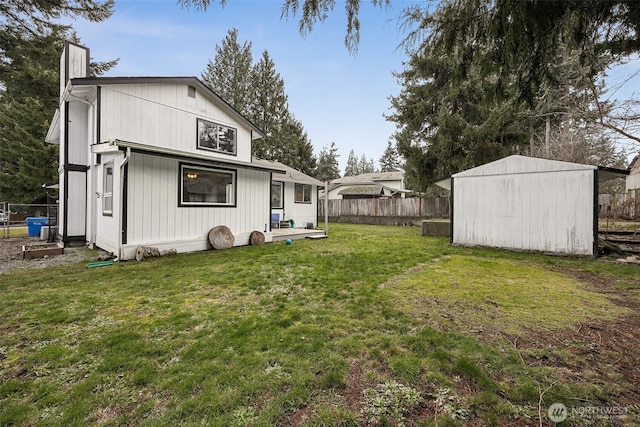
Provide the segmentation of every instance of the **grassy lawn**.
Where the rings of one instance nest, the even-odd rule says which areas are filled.
[[[83,426],[87,425],[206,426],[511,425],[551,425],[546,410],[553,402],[574,406],[625,407],[626,415],[615,420],[623,425],[635,425],[640,397],[638,389],[638,308],[640,304],[640,266],[600,259],[555,257],[492,250],[450,247],[447,239],[422,237],[418,228],[331,224],[329,238],[172,256],[91,269],[82,265],[0,273],[0,426]],[[608,420],[569,418],[563,425],[611,425]],[[612,329],[631,337],[618,347]]]
[[[14,226],[6,228],[0,223],[0,238],[5,238],[10,237],[8,238],[27,237],[28,235],[28,231],[27,227],[18,227]]]

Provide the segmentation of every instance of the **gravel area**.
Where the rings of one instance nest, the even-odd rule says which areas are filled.
[[[101,251],[92,250],[86,247],[68,248],[64,248],[64,254],[29,260],[22,259],[22,246],[37,243],[44,243],[37,238],[0,238],[0,273],[17,269],[45,268],[60,265],[68,265],[84,261],[90,262],[98,259]]]

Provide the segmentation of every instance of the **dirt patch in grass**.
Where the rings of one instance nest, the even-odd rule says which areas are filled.
[[[25,269],[34,268],[41,269],[61,265],[69,265],[84,261],[93,261],[97,259],[99,252],[91,250],[85,247],[69,248],[64,248],[64,254],[29,260],[23,259],[22,252],[22,246],[28,246],[43,242],[37,238],[2,238],[0,241],[0,273],[17,269]]]
[[[524,356],[524,362],[531,365],[536,364],[555,366],[562,369],[577,381],[588,381],[595,385],[604,387],[615,381],[620,387],[618,396],[611,396],[613,401],[620,406],[639,405],[640,401],[640,350],[640,301],[627,291],[623,291],[616,287],[616,283],[595,273],[563,269],[559,270],[585,284],[593,291],[604,294],[618,305],[628,308],[630,312],[613,320],[592,320],[578,324],[575,328],[558,330],[551,333],[544,333],[532,331],[527,335],[517,337],[517,346],[521,349],[533,348],[542,349],[551,349],[550,354],[561,352],[567,353],[563,358]]]

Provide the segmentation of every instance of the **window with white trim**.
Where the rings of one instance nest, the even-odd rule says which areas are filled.
[[[307,184],[299,184],[295,183],[295,203],[311,203],[311,194],[312,186]]]
[[[102,212],[104,216],[112,216],[113,212],[113,184],[114,162],[110,161],[104,165],[103,170],[103,181],[102,208]]]
[[[236,180],[236,172],[232,170],[217,169],[204,167],[181,164],[180,185],[180,195],[179,206],[235,206]]]

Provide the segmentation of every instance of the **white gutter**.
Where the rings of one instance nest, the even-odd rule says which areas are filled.
[[[268,166],[259,163],[248,162],[227,158],[219,158],[206,154],[194,153],[163,147],[149,145],[115,139],[107,141],[109,145],[125,148],[139,152],[150,154],[156,154],[165,155],[171,157],[175,157],[224,164],[240,167],[255,169],[266,171],[271,171],[275,173],[286,173],[286,168],[275,165]]]

